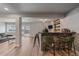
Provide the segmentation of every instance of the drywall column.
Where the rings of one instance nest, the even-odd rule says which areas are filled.
[[[16,47],[20,47],[21,45],[21,24],[22,20],[21,17],[17,17],[16,22]]]
[[[5,33],[7,33],[7,22],[5,22]]]

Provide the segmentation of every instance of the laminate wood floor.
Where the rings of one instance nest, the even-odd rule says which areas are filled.
[[[0,44],[0,56],[53,56],[52,52],[54,51],[49,51],[44,54],[42,53],[44,52],[40,51],[38,43],[36,41],[35,47],[33,47],[33,40],[34,42],[33,37],[23,37],[22,40],[22,46],[17,48],[14,41],[13,42],[9,41],[11,42],[5,42]],[[60,52],[56,51],[56,56],[67,56],[68,55],[67,52],[63,51],[58,51]],[[71,53],[73,57],[73,52],[71,52]]]

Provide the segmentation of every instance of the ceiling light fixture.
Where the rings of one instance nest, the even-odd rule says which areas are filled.
[[[7,11],[10,9],[7,8],[3,8]]]

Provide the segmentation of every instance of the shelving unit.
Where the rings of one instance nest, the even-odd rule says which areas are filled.
[[[57,19],[53,21],[54,25],[54,32],[60,32],[61,31],[60,28],[61,27],[60,24],[60,19]]]

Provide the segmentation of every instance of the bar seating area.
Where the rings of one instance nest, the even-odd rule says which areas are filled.
[[[41,50],[43,51],[43,55],[44,55],[49,51],[51,55],[54,55],[55,57],[57,50],[59,54],[61,52],[63,51],[66,52],[67,56],[71,56],[72,55],[71,52],[73,52],[73,55],[76,56],[75,45],[74,44],[75,36],[74,38],[75,33],[41,33],[41,38],[42,42],[41,40],[42,44],[41,42],[42,47]],[[64,54],[61,55],[66,56]]]

